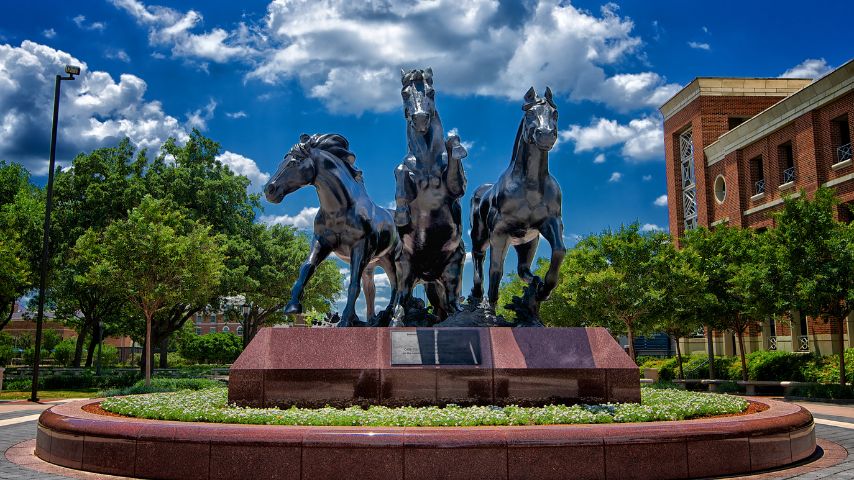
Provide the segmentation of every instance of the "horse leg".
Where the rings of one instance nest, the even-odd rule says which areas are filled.
[[[366,304],[366,319],[369,320],[375,315],[375,285],[374,278],[375,268],[372,266],[367,266],[362,274],[362,292],[365,298]]]
[[[430,303],[433,307],[435,316],[441,321],[448,317],[448,307],[445,301],[445,292],[442,284],[437,281],[433,281],[424,284],[425,292]]]
[[[539,241],[539,235],[527,243],[516,245],[515,248],[517,255],[517,272],[520,278],[526,283],[530,283],[535,276],[531,270],[531,266],[536,253]]]
[[[488,246],[488,232],[479,212],[473,212],[472,217],[472,226],[470,234],[472,241],[473,281],[473,286],[470,294],[475,307],[478,305],[483,297],[483,267],[486,250]]]
[[[507,251],[509,240],[508,235],[497,235],[490,238],[490,257],[489,280],[488,299],[490,306],[494,308],[498,300],[499,294],[500,283],[503,276],[503,266]]]
[[[385,272],[389,280],[391,288],[390,302],[384,311],[381,321],[377,326],[388,326],[394,315],[394,311],[399,303],[399,292],[396,268],[393,258],[389,254],[389,256],[381,258],[378,262]]]
[[[353,325],[354,322],[358,321],[358,317],[355,312],[355,304],[360,294],[362,274],[371,258],[371,252],[368,251],[367,240],[363,239],[358,241],[351,247],[350,268],[350,283],[348,289],[346,306],[343,312],[341,320],[338,324],[339,327],[345,327]]]
[[[459,303],[459,298],[462,280],[462,276],[466,254],[464,245],[461,243],[459,247],[451,256],[442,274],[442,283],[445,289],[445,296],[449,314],[453,314],[461,310]]]
[[[298,279],[292,287],[291,298],[284,311],[285,314],[300,314],[303,310],[301,301],[305,287],[319,264],[328,257],[332,249],[324,245],[314,236],[311,245],[311,250],[309,256],[302,266],[301,266]]]
[[[412,262],[411,257],[408,253],[404,251],[395,263],[398,288],[399,303],[403,306],[404,310],[408,310],[411,299],[414,280],[412,273]]]
[[[540,230],[541,233],[551,247],[551,255],[549,268],[545,276],[543,287],[541,291],[537,293],[537,300],[540,301],[547,299],[550,293],[557,285],[560,266],[564,258],[566,251],[563,236],[563,225],[560,217],[551,217],[545,221]]]

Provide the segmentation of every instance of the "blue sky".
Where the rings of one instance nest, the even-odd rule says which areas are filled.
[[[84,2],[4,2],[0,19],[0,159],[25,163],[43,182],[48,148],[53,75],[71,61],[85,66],[81,80],[64,83],[59,160],[67,163],[76,153],[114,144],[124,135],[155,153],[166,137],[184,138],[193,126],[223,144],[222,160],[260,186],[301,132],[336,132],[348,137],[373,199],[384,206],[393,201],[393,170],[405,153],[405,128],[399,92],[399,69],[433,67],[438,107],[446,132],[455,127],[470,150],[465,163],[470,190],[495,179],[508,164],[524,93],[532,84],[540,93],[548,84],[555,92],[560,114],[560,143],[550,158],[551,170],[564,189],[564,220],[568,242],[610,226],[637,221],[649,229],[668,227],[661,122],[656,107],[697,76],[815,76],[845,62],[852,55],[849,31],[832,26],[833,18],[851,18],[854,4],[834,1],[832,18],[827,6],[812,9],[795,2],[715,2],[714,6],[671,1],[606,3],[596,2],[511,2],[444,0],[420,4],[391,1],[366,3],[341,0],[212,2],[186,1],[93,0]],[[305,188],[279,205],[265,205],[262,220],[308,226],[317,202],[314,192]],[[469,290],[470,274],[467,270],[464,291]]]

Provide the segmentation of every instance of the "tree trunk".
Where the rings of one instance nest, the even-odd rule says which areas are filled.
[[[748,373],[746,359],[745,349],[743,337],[743,331],[739,330],[737,333],[742,369],[742,378],[745,382],[748,381]]]
[[[160,341],[160,353],[159,357],[160,363],[159,368],[164,369],[168,368],[168,351],[169,337],[167,336]]]
[[[715,357],[714,350],[714,346],[713,331],[711,326],[706,326],[706,332],[708,353],[709,369],[709,379],[715,379],[716,375],[714,361]]]
[[[9,307],[9,312],[7,316],[5,318],[0,326],[0,330],[1,330],[6,327],[11,320],[14,314],[15,310],[16,300],[12,300],[11,304]]]
[[[85,367],[90,368],[93,362],[94,352],[98,342],[97,334],[94,332],[90,339],[87,350],[87,355],[85,363]]]
[[[682,364],[681,348],[679,344],[679,337],[673,337],[675,338],[677,357],[678,370],[679,372],[678,377],[680,380],[684,380],[683,363]]]
[[[82,354],[83,348],[88,331],[88,325],[84,324],[79,335],[75,344],[75,349],[74,356],[72,362],[72,367],[79,368],[81,364],[82,360]]]
[[[627,325],[627,334],[628,340],[629,354],[633,362],[635,362],[636,358],[634,346],[634,333],[632,327],[629,325]]]
[[[151,366],[153,362],[152,350],[151,346],[152,342],[152,321],[153,313],[146,313],[146,325],[145,348],[144,374],[145,378],[145,386],[148,387],[151,383]]]
[[[838,339],[839,358],[840,380],[840,385],[845,386],[846,384],[845,355],[845,348],[843,328],[844,320],[845,316],[841,316],[836,319],[838,323],[839,332]],[[851,335],[851,332],[848,333]]]

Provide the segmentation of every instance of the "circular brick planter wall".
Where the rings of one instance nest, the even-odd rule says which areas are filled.
[[[80,401],[50,408],[40,416],[35,454],[48,462],[76,469],[118,475],[162,479],[342,479],[425,479],[448,478],[521,479],[654,479],[703,477],[745,473],[783,466],[809,457],[815,450],[814,426],[811,414],[800,406],[762,399],[769,409],[750,415],[681,421],[626,424],[504,427],[447,427],[441,428],[301,427],[192,423],[121,418],[87,413],[81,408],[93,401]]]

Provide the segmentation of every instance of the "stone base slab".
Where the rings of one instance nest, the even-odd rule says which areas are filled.
[[[636,366],[604,328],[370,328],[324,329],[268,328],[261,330],[229,370],[229,401],[239,405],[259,407],[381,405],[441,405],[452,403],[463,405],[539,405],[550,404],[640,402],[639,372]],[[440,354],[424,354],[432,345],[456,337],[471,343],[471,355],[477,358],[476,364],[445,364],[441,344],[436,349]],[[393,337],[403,331],[418,337],[425,364],[400,364],[400,348],[394,349]],[[465,356],[466,351],[452,352]]]

